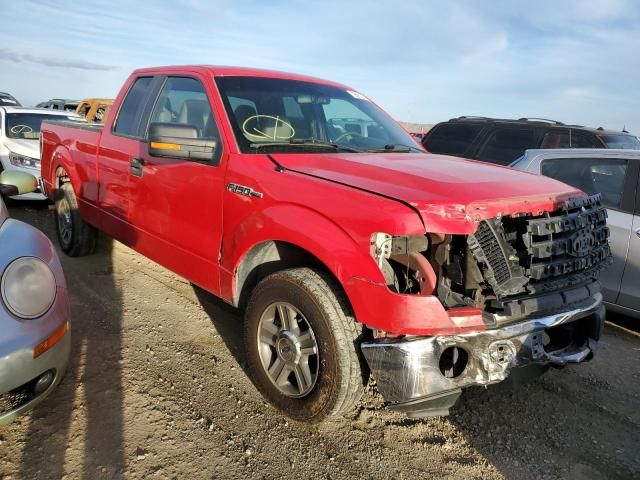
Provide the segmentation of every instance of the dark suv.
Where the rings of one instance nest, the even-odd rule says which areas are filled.
[[[424,137],[422,143],[429,152],[453,155],[503,165],[507,165],[523,155],[527,149],[571,148],[611,148],[640,149],[640,140],[626,131],[621,132],[606,130],[601,127],[596,129],[575,125],[566,125],[560,122],[545,119],[523,118],[516,120],[464,116],[436,124]]]

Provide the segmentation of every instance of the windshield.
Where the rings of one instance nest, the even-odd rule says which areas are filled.
[[[601,135],[600,137],[604,142],[607,148],[628,149],[640,149],[640,140],[636,137],[632,135]]]
[[[285,152],[295,151],[300,148],[319,151],[327,147],[341,148],[347,151],[421,151],[410,136],[394,121],[365,97],[357,92],[315,83],[283,79],[252,77],[217,77],[216,81],[241,151],[245,153],[255,153],[262,148]]]
[[[20,139],[38,140],[40,137],[41,124],[43,120],[70,120],[76,118],[75,116],[53,115],[30,113],[6,113],[6,127],[5,129],[7,138]]]

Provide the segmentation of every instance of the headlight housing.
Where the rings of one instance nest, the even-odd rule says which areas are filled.
[[[9,152],[9,160],[12,165],[25,168],[40,169],[41,164],[39,159],[23,155],[17,154],[13,152]]]
[[[422,295],[434,295],[437,285],[437,276],[434,269],[429,260],[428,251],[432,242],[428,236],[423,234],[395,236],[387,233],[377,232],[371,235],[370,246],[370,253],[377,263],[390,289],[395,292],[402,293],[418,293]]]
[[[53,273],[46,263],[35,257],[20,257],[12,262],[5,270],[2,276],[0,287],[2,298],[7,308],[16,316],[25,319],[33,319],[41,316],[49,310],[55,300],[56,292],[56,283]]]

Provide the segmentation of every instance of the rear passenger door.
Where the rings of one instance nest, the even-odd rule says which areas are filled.
[[[540,141],[541,133],[540,128],[505,126],[497,125],[489,134],[486,140],[475,157],[476,159],[501,165],[508,165],[523,155],[527,149],[536,148]]]
[[[600,276],[605,302],[617,303],[621,288],[623,276],[629,257],[629,251],[633,218],[634,203],[636,194],[640,164],[640,160],[612,156],[604,158],[545,158],[541,163],[541,173],[575,187],[589,194],[601,193],[603,206],[607,207],[608,215],[607,223],[610,230],[610,244],[614,260],[612,265],[606,268]]]
[[[136,249],[145,255],[211,292],[218,290],[218,257],[220,250],[222,214],[222,196],[225,190],[223,166],[220,162],[223,147],[207,88],[214,89],[212,80],[195,74],[163,77],[158,95],[154,99],[149,119],[145,127],[145,135],[139,161],[142,167],[129,171],[129,218],[137,233]],[[148,126],[153,123],[176,124],[195,126],[198,139],[207,139],[216,141],[216,161],[204,162],[180,158],[151,156],[148,152]]]

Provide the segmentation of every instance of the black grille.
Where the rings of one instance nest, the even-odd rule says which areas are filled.
[[[496,293],[500,297],[521,292],[529,280],[525,275],[525,271],[518,261],[517,251],[507,242],[504,230],[500,221],[494,219],[481,222],[476,233],[468,238],[468,242],[470,249],[478,261],[484,265],[485,277]]]
[[[9,392],[0,395],[0,415],[13,411],[27,404],[37,396],[34,391],[34,388],[38,378],[32,380]]]
[[[582,199],[570,200],[557,211],[536,217],[529,217],[493,219],[481,222],[476,233],[468,237],[467,242],[482,271],[484,279],[499,300],[515,296],[532,296],[586,285],[597,280],[599,271],[611,261],[611,252],[608,244],[609,230],[606,225],[607,211],[600,203],[600,194]],[[589,289],[583,291],[588,295]]]
[[[558,282],[573,286],[587,275],[595,278],[603,267],[610,263],[611,254],[608,242],[609,230],[606,225],[607,211],[600,203],[600,194],[583,199],[568,201],[563,210],[538,218],[528,219],[522,241],[526,249],[524,253],[529,257],[528,273],[531,279],[531,291],[543,291],[557,287]]]

